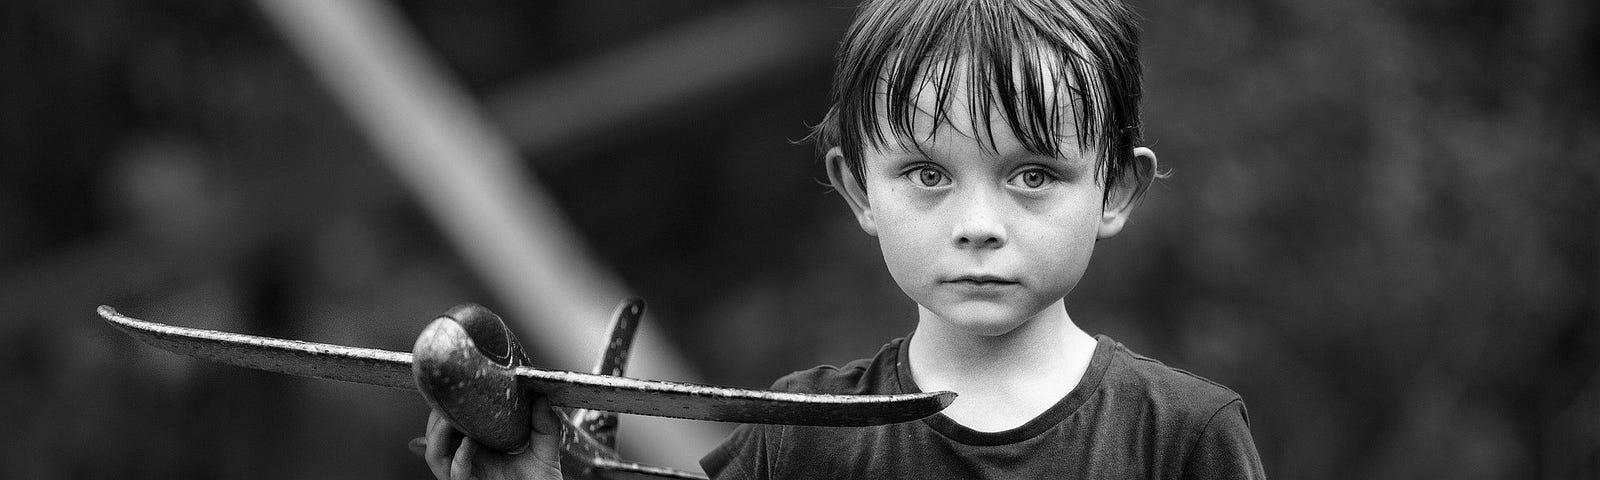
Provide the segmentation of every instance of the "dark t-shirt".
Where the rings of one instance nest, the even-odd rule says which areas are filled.
[[[1246,410],[1238,394],[1216,383],[1134,353],[1106,336],[1098,336],[1096,349],[1079,384],[1057,404],[1024,425],[1007,431],[987,433],[963,427],[941,413],[919,421],[882,426],[853,428],[768,425],[743,425],[723,444],[701,460],[702,467],[716,479],[942,479],[946,478],[1183,479],[1265,479],[1248,427]],[[904,339],[897,339],[884,346],[874,358],[853,361],[841,368],[825,366],[790,374],[774,384],[774,390],[843,394],[886,394],[919,392],[903,356]]]

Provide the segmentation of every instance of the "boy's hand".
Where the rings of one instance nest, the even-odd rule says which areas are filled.
[[[470,479],[491,480],[510,479],[561,480],[560,455],[561,424],[545,398],[535,394],[530,421],[532,426],[529,446],[520,454],[510,455],[484,448],[455,429],[438,410],[430,412],[425,437],[411,441],[412,450],[422,456],[438,480],[465,480]]]

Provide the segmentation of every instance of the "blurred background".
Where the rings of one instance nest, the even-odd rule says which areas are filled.
[[[876,248],[828,188],[811,146],[795,144],[824,113],[832,50],[852,12],[845,2],[140,1],[22,1],[0,7],[0,478],[429,478],[404,444],[421,433],[427,411],[416,393],[264,373],[201,362],[147,347],[100,322],[93,309],[107,303],[134,317],[204,328],[405,351],[425,323],[456,302],[479,302],[508,317],[543,366],[586,370],[610,306],[627,294],[644,296],[653,311],[635,367],[641,376],[762,388],[789,371],[863,357],[914,326],[914,306],[889,279]],[[1069,308],[1084,328],[1241,392],[1268,472],[1275,478],[1600,478],[1600,94],[1597,4],[1583,0],[1342,2],[1137,0],[1143,15],[1147,137],[1174,176],[1155,187],[1125,233],[1103,244]],[[621,427],[625,454],[688,468],[727,425],[628,418]]]

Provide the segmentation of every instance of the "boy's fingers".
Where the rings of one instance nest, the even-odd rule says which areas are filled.
[[[461,442],[455,453],[453,461],[450,467],[451,480],[470,480],[472,477],[473,460],[476,455],[477,443],[469,438],[465,438]]]
[[[531,408],[532,413],[530,421],[532,429],[536,434],[544,435],[560,434],[560,425],[555,413],[549,403],[548,398],[543,395],[535,395]]]
[[[534,415],[534,422],[550,422],[548,426],[551,433],[547,434],[535,433],[528,450],[523,455],[531,455],[546,475],[555,475],[547,478],[561,478],[560,449],[561,449],[560,434],[561,425],[554,410],[545,405],[541,412]]]
[[[436,479],[443,480],[448,478],[447,464],[442,464],[439,460],[439,450],[442,445],[438,438],[440,434],[437,427],[438,413],[430,413],[425,432],[425,441],[423,458]]]
[[[451,479],[450,470],[453,456],[459,436],[451,425],[437,412],[431,412],[427,429],[424,459],[438,480]]]

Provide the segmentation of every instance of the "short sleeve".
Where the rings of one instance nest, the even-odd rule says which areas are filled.
[[[708,476],[714,479],[768,479],[770,460],[767,455],[765,427],[758,425],[747,425],[738,426],[727,440],[703,457],[700,461],[701,466]]]
[[[1234,400],[1217,411],[1199,436],[1186,461],[1183,478],[1195,480],[1206,479],[1265,479],[1266,477],[1249,429],[1247,414],[1242,400]]]

